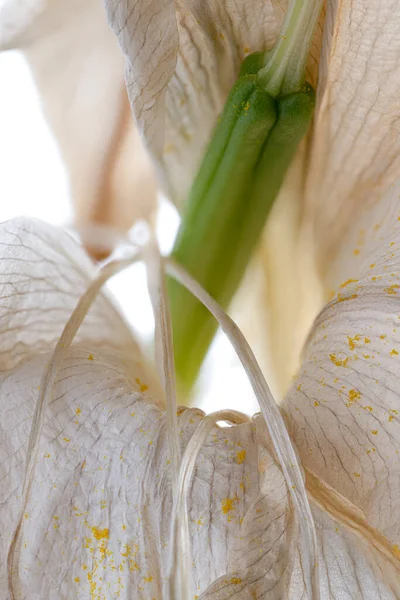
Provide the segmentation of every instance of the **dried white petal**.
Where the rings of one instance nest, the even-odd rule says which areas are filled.
[[[272,47],[287,5],[284,0],[252,0],[251,5],[245,0],[222,2],[218,0],[177,0],[156,0],[150,4],[144,0],[106,0],[106,6],[110,22],[117,36],[126,59],[126,78],[132,109],[158,167],[168,192],[176,202],[182,203],[191,185],[214,126],[230,89],[238,74],[241,61],[248,53]]]
[[[317,320],[306,347],[303,365],[298,378],[284,404],[292,434],[303,463],[363,511],[369,523],[395,544],[400,544],[400,531],[396,524],[400,518],[399,492],[400,454],[400,429],[399,425],[400,403],[398,376],[400,371],[399,292],[400,262],[399,258],[400,228],[397,212],[387,210],[383,239],[370,238],[367,255],[368,261],[358,265],[356,276],[343,281],[335,298],[323,311]],[[371,229],[368,233],[372,235],[374,228],[370,221]]]
[[[400,164],[399,96],[400,74],[400,10],[397,0],[389,0],[383,3],[378,0],[331,0],[328,7],[320,74],[320,90],[319,107],[316,115],[306,199],[308,207],[304,220],[313,220],[318,246],[318,257],[323,273],[327,273],[327,266],[341,248],[343,234],[357,222],[360,208],[373,205],[397,177]]]
[[[81,247],[67,234],[40,221],[20,218],[0,224],[0,329],[2,344],[0,355],[0,371],[6,371],[28,358],[53,349],[79,298],[87,288],[94,274],[93,265]],[[77,342],[84,341],[90,346],[90,353],[95,357],[97,350],[106,347],[118,354],[132,372],[146,368],[138,347],[123,319],[105,294],[100,293],[77,335]]]
[[[165,414],[143,392],[150,383],[139,362],[128,364],[117,340],[117,327],[123,337],[129,335],[106,300],[99,296],[77,341],[68,351],[54,386],[52,400],[46,407],[43,432],[32,487],[22,526],[21,560],[18,566],[22,597],[37,600],[77,597],[81,600],[114,595],[127,600],[133,591],[139,600],[162,596],[170,555],[170,519],[172,512],[172,472]],[[186,489],[195,592],[203,600],[239,600],[260,596],[273,600],[298,600],[305,597],[302,545],[298,533],[300,524],[292,503],[293,491],[288,488],[264,420],[260,416],[252,423],[246,423],[227,429],[214,427],[197,456],[191,486]],[[342,599],[395,600],[399,595],[399,562],[389,521],[396,518],[393,490],[398,481],[394,454],[388,444],[384,458],[391,470],[386,479],[379,470],[381,488],[372,487],[373,494],[367,492],[372,479],[357,479],[347,490],[347,471],[334,461],[320,472],[321,459],[310,465],[319,477],[332,477],[340,494],[325,484],[325,495],[307,479],[317,531],[321,597],[327,599],[340,592]],[[29,433],[40,377],[52,355],[44,345],[38,357],[33,347],[4,368],[0,378],[1,441],[0,540],[0,597],[8,597],[5,559],[19,509]],[[4,265],[0,283],[6,289],[11,278],[17,291],[8,300],[19,308],[20,297],[38,299],[38,270],[40,264],[42,281],[56,282],[54,266],[58,261],[66,274],[65,301],[70,302],[74,280],[78,289],[87,276],[71,261],[81,253],[71,239],[40,223],[21,221],[8,224],[7,244],[0,265]],[[198,410],[182,410],[178,412],[181,450],[185,450],[204,415]],[[105,340],[92,356],[94,317],[103,306],[103,332],[108,318],[114,325],[113,345],[108,346]],[[331,347],[342,339],[329,319],[330,311],[344,306],[344,321],[352,313],[348,308],[359,296],[327,308],[326,329],[332,328]],[[364,413],[341,421],[341,432],[347,437],[352,429],[362,441]],[[340,392],[334,406],[328,403],[330,431],[319,432],[317,449],[324,449],[327,434],[339,432],[333,418],[335,407],[340,407]],[[54,299],[63,295],[50,287],[42,297],[49,297],[48,313],[55,329]],[[379,314],[370,287],[366,286],[364,314],[373,309]],[[307,459],[294,417],[289,417],[305,464]],[[379,309],[393,316],[392,293],[386,303],[380,296]],[[301,435],[313,435],[314,421],[300,424]],[[368,517],[363,530],[354,526],[360,510]],[[382,425],[382,438],[395,446],[395,434],[386,431]],[[357,368],[348,370],[348,378],[355,377],[361,360],[353,361]],[[349,450],[339,442],[334,459]],[[359,502],[355,509],[350,508],[350,491]],[[386,503],[384,513],[375,511],[384,498]],[[381,403],[391,398],[387,387]],[[381,463],[367,473],[377,474]],[[311,382],[313,363],[307,366]],[[289,412],[294,398],[288,398],[287,407]],[[369,335],[376,342],[376,328]],[[315,389],[309,383],[312,401]],[[315,333],[316,344],[323,336]],[[391,370],[384,379],[390,383]],[[14,273],[20,267],[23,277]],[[352,459],[360,449],[357,443]]]

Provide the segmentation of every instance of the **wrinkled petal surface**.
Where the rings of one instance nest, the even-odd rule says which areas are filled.
[[[35,600],[52,598],[107,599],[116,595],[128,599],[132,589],[139,600],[161,597],[169,558],[169,528],[171,509],[171,489],[165,415],[145,399],[138,386],[132,387],[118,361],[110,353],[99,354],[94,361],[87,360],[88,347],[80,346],[70,352],[61,370],[47,413],[31,496],[24,518],[20,575],[25,596]],[[300,555],[297,550],[295,521],[284,479],[269,449],[265,426],[259,421],[229,429],[215,428],[199,456],[188,504],[194,566],[193,575],[196,593],[204,600],[221,600],[263,597],[275,600],[305,598]],[[44,360],[33,359],[17,368],[10,376],[2,378],[2,432],[3,446],[0,556],[4,556],[18,509],[19,491],[33,406],[32,398]],[[332,598],[331,589],[341,589],[346,600],[358,597],[368,600],[397,598],[386,578],[392,565],[381,565],[367,546],[315,508],[321,551],[321,574],[322,598]],[[203,414],[198,410],[186,410],[180,413],[181,443],[184,448]],[[6,579],[3,565],[0,591],[6,595]]]
[[[156,404],[150,374],[122,320],[105,297],[100,295],[60,368],[45,415],[40,448],[23,523],[19,574],[24,598],[32,600],[130,598],[133,590],[137,599],[161,598],[170,556],[171,470],[165,414]],[[215,427],[199,453],[188,500],[195,594],[203,600],[249,600],[260,597],[276,600],[305,598],[304,580],[297,540],[298,523],[262,417],[257,417],[250,423],[229,428]],[[1,430],[0,569],[0,596],[7,597],[6,554],[18,516],[29,434],[41,375],[51,357],[51,350],[90,275],[90,263],[70,237],[40,223],[20,220],[2,225],[0,291],[3,304],[2,335],[11,350],[1,361],[0,390]],[[367,599],[395,600],[399,593],[398,565],[392,555],[366,542],[339,513],[323,508],[316,494],[311,497],[320,549],[321,598]],[[377,518],[371,507],[390,501],[396,490],[395,433],[386,428],[397,424],[378,413],[382,426],[374,441],[380,468],[384,456],[391,477],[379,476],[385,488],[373,487],[374,469],[365,467],[366,481],[360,477],[348,486],[348,468],[340,479],[334,462],[321,474],[345,496],[357,499],[375,527],[394,538],[389,520],[395,517],[395,499]],[[180,447],[185,448],[204,414],[199,410],[179,409]],[[355,435],[363,436],[363,422],[358,413],[340,428],[346,434],[356,422]],[[324,446],[326,434],[318,429],[315,454]],[[312,418],[300,428],[303,435],[314,435]],[[340,438],[334,458],[349,447]],[[296,440],[303,455],[304,447],[292,417]],[[391,315],[391,294],[385,306],[387,316]],[[37,322],[44,310],[48,324]],[[321,461],[308,465],[317,473]],[[391,441],[385,448],[379,445],[381,439]],[[361,418],[374,414],[360,409]],[[357,298],[338,303],[350,306]],[[332,436],[338,431],[331,419]],[[389,385],[393,373],[387,366]]]
[[[0,371],[5,372],[13,368],[22,361],[53,349],[79,298],[87,288],[95,272],[92,263],[79,245],[67,234],[42,222],[20,218],[0,224],[0,330],[2,342],[0,357]],[[124,320],[106,295],[100,294],[95,302],[76,337],[78,342],[83,340],[91,347],[90,352],[95,356],[97,350],[105,346],[116,352],[132,371],[144,368],[144,360]]]
[[[132,109],[155,160],[167,191],[176,202],[181,203],[190,187],[209,138],[230,89],[238,74],[241,61],[248,53],[272,47],[287,6],[285,0],[255,0],[250,4],[244,0],[221,2],[217,0],[193,0],[187,1],[157,0],[151,3],[141,0],[106,0],[106,7],[111,24],[126,58],[126,78]]]
[[[398,175],[400,163],[400,133],[399,126],[400,104],[398,91],[400,83],[400,8],[396,0],[390,0],[383,3],[376,0],[330,0],[328,7],[320,69],[319,105],[316,116],[307,188],[305,221],[313,220],[318,247],[318,260],[323,273],[327,273],[329,263],[341,249],[343,234],[357,221],[360,207],[370,206],[386,191]]]
[[[304,464],[363,511],[371,525],[399,547],[400,541],[400,504],[398,499],[400,490],[400,395],[398,382],[400,370],[400,333],[399,326],[400,304],[399,284],[400,270],[400,231],[398,189],[395,185],[383,200],[375,205],[362,225],[363,231],[363,244],[347,255],[347,279],[337,286],[338,293],[317,319],[305,350],[303,365],[298,378],[284,404],[293,437]],[[358,228],[354,228],[353,239],[360,235]]]

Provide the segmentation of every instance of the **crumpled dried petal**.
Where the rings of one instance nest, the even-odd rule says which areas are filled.
[[[400,428],[399,424],[400,400],[398,381],[400,349],[399,322],[399,289],[400,264],[399,260],[400,228],[398,198],[398,188],[394,187],[386,197],[376,204],[361,227],[365,225],[362,261],[357,254],[348,257],[347,278],[343,280],[334,299],[325,308],[316,321],[305,350],[302,369],[284,404],[293,438],[304,464],[365,513],[368,523],[389,540],[395,555],[400,547],[399,511],[400,471]],[[355,228],[352,238],[359,235],[359,229]]]
[[[123,322],[104,296],[99,296],[58,374],[47,410],[35,476],[23,524],[20,573],[23,593],[33,599],[130,597],[134,589],[136,599],[161,598],[169,560],[169,524],[172,507],[170,454],[167,442],[165,412],[154,403],[152,376]],[[396,548],[396,504],[399,482],[396,455],[398,422],[389,409],[396,400],[394,374],[396,354],[374,362],[360,356],[366,346],[381,353],[381,328],[392,328],[398,311],[393,293],[382,291],[397,266],[390,254],[379,263],[383,280],[361,282],[359,291],[348,290],[321,317],[310,344],[304,369],[284,406],[304,465],[309,469],[306,479],[318,535],[321,595],[324,600],[340,593],[343,599],[394,600],[399,596],[399,561]],[[298,526],[289,493],[261,416],[251,422],[229,428],[215,427],[199,454],[188,500],[195,588],[200,600],[240,600],[259,596],[275,600],[296,600],[306,597],[297,540]],[[2,475],[0,518],[3,534],[0,539],[0,596],[8,597],[4,560],[18,510],[27,443],[39,380],[65,321],[88,282],[89,262],[70,237],[40,223],[21,220],[2,225],[0,252],[3,339],[18,338],[9,360],[1,355],[2,376],[0,382]],[[184,450],[204,414],[199,410],[179,409],[180,446]],[[365,513],[370,532],[376,529],[375,546],[345,519],[356,511]],[[365,410],[344,385],[351,385],[369,397],[373,411]],[[363,338],[349,342],[347,329],[368,327],[369,343]],[[379,420],[379,432],[369,434],[370,419]],[[335,513],[334,507],[352,505],[358,510]],[[376,451],[369,454],[364,446],[372,436]],[[319,476],[326,494],[324,505],[318,486]],[[42,308],[48,316],[48,328],[40,318]],[[396,336],[392,331],[389,345],[395,348]],[[361,477],[350,474],[358,465]],[[391,501],[383,512],[375,508]],[[324,354],[327,346],[334,358]],[[331,384],[323,387],[322,377]],[[326,410],[320,419],[317,410]],[[378,380],[374,388],[371,376]]]

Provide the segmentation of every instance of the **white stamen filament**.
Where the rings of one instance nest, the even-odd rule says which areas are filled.
[[[167,432],[171,456],[173,501],[175,502],[175,497],[178,481],[181,454],[180,450],[178,426],[174,356],[172,336],[172,328],[167,291],[166,292],[164,265],[155,240],[151,240],[144,252],[144,256],[146,264],[148,287],[155,319],[155,358],[159,376],[165,392],[166,400]]]

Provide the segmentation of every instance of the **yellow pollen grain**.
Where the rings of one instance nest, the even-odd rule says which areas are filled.
[[[146,575],[148,576],[144,577],[144,582],[149,583],[151,583],[152,582],[154,578],[150,575]]]
[[[358,334],[353,337],[347,336],[348,344],[350,350],[355,350],[356,348],[357,347],[355,342],[360,341],[361,339],[360,335]]]
[[[348,280],[341,284],[340,287],[342,289],[352,283],[356,283],[359,281],[355,279],[348,279]]]
[[[335,366],[342,367],[346,368],[349,360],[349,356],[345,359],[338,359],[336,355],[337,354],[330,354],[329,356],[331,361]]]
[[[92,353],[90,353],[87,358],[88,360],[93,361],[94,359],[94,357]]]
[[[246,450],[242,450],[236,453],[236,463],[239,464],[243,464],[244,461],[246,457]]]
[[[73,580],[77,583],[80,583],[80,579],[81,578],[77,577]]]
[[[377,435],[378,434],[378,430],[374,429],[376,430],[371,430],[371,432],[373,435]]]
[[[109,535],[109,529],[107,528],[101,529],[95,526],[94,526],[92,527],[91,528],[92,534],[95,539],[98,540],[108,539]]]
[[[223,514],[227,514],[234,509],[234,506],[233,505],[235,501],[235,498],[227,498],[229,497],[222,499],[222,506],[221,506]]]
[[[71,442],[70,441],[70,438],[66,437],[61,438],[67,443]]]
[[[358,390],[352,389],[350,389],[348,393],[348,403],[346,403],[346,406],[350,406],[355,402],[360,399],[361,395],[361,394]]]
[[[395,290],[400,288],[400,285],[396,284],[392,284],[392,285],[384,289],[384,293],[385,292],[389,295],[395,295],[396,293],[396,291]]]
[[[356,299],[358,296],[359,295],[355,293],[350,296],[342,296],[339,292],[337,298],[338,302],[343,302],[348,301],[354,299]]]
[[[369,338],[365,337],[364,339],[364,343],[367,344],[371,343],[371,340]]]
[[[142,381],[138,378],[135,379],[135,380],[139,387],[141,392],[143,393],[149,389],[147,384],[140,382]]]
[[[369,268],[371,268],[371,269],[375,267],[376,265],[376,263],[371,263],[373,264],[370,264]]]
[[[389,356],[395,356],[399,354],[397,350],[393,348],[389,354],[391,355]]]
[[[315,402],[314,400],[314,405],[315,407],[320,406],[320,402],[316,400]]]
[[[353,252],[353,254],[357,256],[358,255],[360,254],[360,251],[357,247]]]
[[[230,583],[236,585],[242,583],[242,579],[234,577],[233,576],[230,580]]]
[[[77,408],[76,411],[76,415],[79,415],[81,413],[81,409],[79,408]]]

